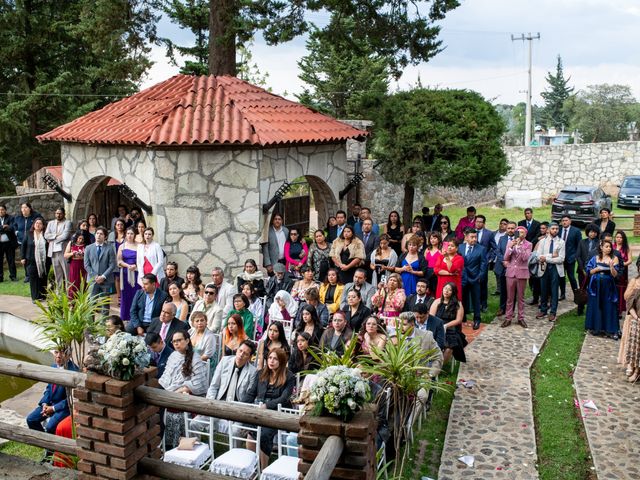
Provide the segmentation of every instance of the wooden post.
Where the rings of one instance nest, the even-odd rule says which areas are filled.
[[[376,448],[375,439],[377,424],[375,413],[375,405],[366,405],[350,422],[346,423],[334,417],[323,416],[317,417],[306,414],[300,418],[301,427],[298,438],[300,461],[298,471],[305,475],[311,470],[311,466],[319,455],[323,446],[330,437],[337,436],[343,440],[344,447],[335,468],[324,478],[350,480],[375,480],[376,464]],[[338,442],[334,441],[333,444],[338,448]]]
[[[160,458],[160,420],[158,407],[135,401],[134,389],[140,385],[157,386],[156,367],[146,369],[144,373],[127,382],[88,372],[84,388],[78,388],[74,390],[76,414],[77,434],[79,480],[97,479],[129,480],[137,475],[137,462],[144,457]]]
[[[633,236],[640,236],[640,214],[636,212],[633,216],[634,221],[633,222]]]

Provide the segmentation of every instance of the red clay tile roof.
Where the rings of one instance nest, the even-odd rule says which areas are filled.
[[[273,146],[294,144],[337,143],[352,138],[363,139],[368,133],[269,92],[263,89],[231,76],[199,76],[177,75],[167,80],[77,119],[36,137],[40,142],[53,141],[98,144],[122,144],[152,146],[191,146],[237,144],[257,146]]]

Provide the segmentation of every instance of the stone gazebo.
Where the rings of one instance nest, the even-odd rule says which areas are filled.
[[[363,140],[366,133],[294,102],[285,99],[234,77],[194,76],[178,75],[37,137],[40,142],[60,141],[63,170],[63,188],[73,196],[67,207],[74,221],[85,218],[101,199],[94,193],[113,179],[126,185],[145,203],[151,207],[151,213],[145,213],[149,224],[156,229],[156,238],[171,259],[178,262],[182,271],[191,264],[197,264],[205,275],[214,266],[223,266],[227,274],[238,273],[247,258],[259,259],[260,243],[265,239],[270,213],[264,214],[263,207],[283,184],[305,175],[313,193],[320,226],[339,205],[338,193],[349,182],[345,143],[349,139]]]

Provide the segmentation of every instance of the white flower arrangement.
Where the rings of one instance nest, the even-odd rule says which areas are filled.
[[[97,353],[98,365],[99,370],[106,375],[123,380],[130,380],[137,373],[141,371],[149,365],[151,358],[146,345],[142,337],[134,336],[124,332],[118,332],[112,336],[99,348]]]
[[[325,411],[346,421],[352,417],[372,396],[368,382],[362,378],[360,370],[343,366],[331,366],[318,373],[318,377],[311,388],[310,400],[314,405],[314,414],[319,415]]]

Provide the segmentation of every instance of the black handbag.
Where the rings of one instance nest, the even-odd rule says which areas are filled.
[[[574,303],[579,306],[583,306],[587,304],[588,300],[588,293],[586,287],[587,282],[589,277],[585,275],[585,278],[581,286],[573,291],[574,297]]]

